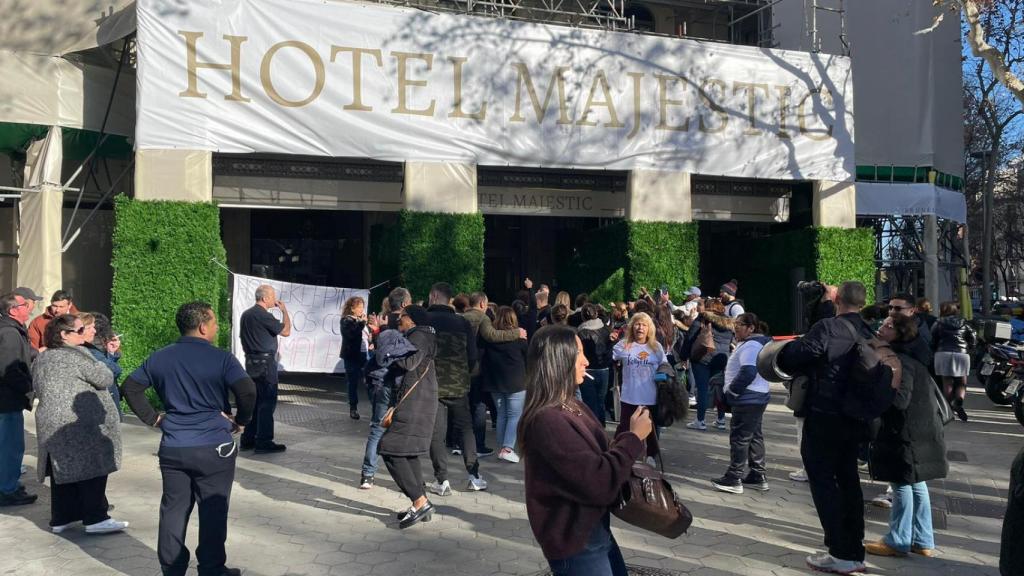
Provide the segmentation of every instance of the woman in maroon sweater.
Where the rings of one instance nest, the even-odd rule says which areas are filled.
[[[609,529],[609,511],[629,477],[632,464],[644,450],[643,440],[653,431],[648,409],[642,407],[633,414],[628,431],[619,432],[610,446],[603,428],[589,410],[575,398],[575,390],[584,380],[587,363],[581,342],[571,327],[547,326],[537,331],[531,342],[527,358],[527,388],[526,405],[518,428],[519,444],[524,458],[526,502],[531,527],[555,576],[626,576],[626,568],[620,551]]]

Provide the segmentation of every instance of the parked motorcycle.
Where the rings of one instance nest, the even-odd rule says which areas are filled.
[[[1000,405],[1013,405],[1015,416],[1019,423],[1024,427],[1024,348],[1007,344],[991,344],[983,360],[978,374],[985,377],[984,384],[986,394],[993,403]]]

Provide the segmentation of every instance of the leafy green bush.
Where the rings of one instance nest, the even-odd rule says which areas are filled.
[[[624,268],[618,268],[601,283],[597,286],[590,290],[588,294],[592,302],[603,305],[607,308],[608,303],[613,302],[622,301],[625,293],[625,272]]]
[[[128,376],[154,351],[175,341],[179,336],[175,323],[175,313],[180,305],[188,301],[202,300],[210,303],[217,314],[220,327],[220,346],[227,347],[230,341],[230,310],[226,270],[210,262],[212,258],[225,263],[226,257],[220,234],[219,209],[213,204],[161,201],[136,201],[121,195],[116,198],[112,265],[114,272],[112,295],[112,322],[123,336],[121,365]]]
[[[441,281],[448,282],[456,293],[482,290],[484,277],[484,218],[482,214],[451,214],[402,211],[399,220],[400,235],[399,256],[403,285],[411,291],[414,301],[427,299],[431,284]]]
[[[816,278],[824,283],[837,284],[847,281],[861,281],[867,289],[867,302],[874,302],[874,293],[877,267],[875,259],[875,232],[869,228],[844,229],[836,228],[817,228],[816,233]]]
[[[696,223],[648,222],[631,221],[627,223],[625,286],[628,296],[635,296],[640,287],[645,287],[653,293],[661,284],[667,284],[671,295],[682,295],[686,289],[697,283],[699,270],[698,227]]]

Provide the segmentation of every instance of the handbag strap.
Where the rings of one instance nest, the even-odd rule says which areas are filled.
[[[419,377],[407,391],[403,395],[399,401],[396,403],[395,408],[396,412],[399,406],[405,401],[415,388],[423,379],[426,375],[429,370],[429,367],[423,371],[423,373]]]

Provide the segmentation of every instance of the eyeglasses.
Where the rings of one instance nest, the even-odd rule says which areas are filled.
[[[80,335],[84,334],[86,328],[87,327],[83,326],[81,327],[76,329],[66,330],[62,330],[62,332],[67,333],[76,333]]]

